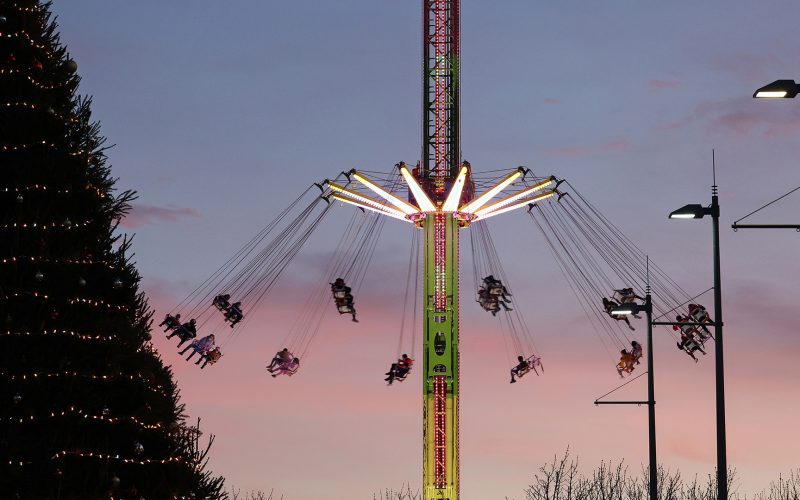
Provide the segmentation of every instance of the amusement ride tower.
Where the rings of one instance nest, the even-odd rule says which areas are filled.
[[[403,162],[397,165],[408,187],[408,199],[402,199],[376,184],[355,169],[347,176],[380,197],[371,197],[330,181],[325,182],[334,199],[415,224],[424,232],[424,308],[423,323],[424,341],[422,365],[424,408],[423,499],[458,500],[459,493],[459,230],[468,227],[470,223],[526,206],[553,195],[555,190],[543,190],[555,182],[554,178],[539,179],[520,190],[488,203],[517,181],[522,181],[529,172],[520,166],[483,193],[475,197],[469,164],[460,160],[459,54],[460,50],[460,0],[423,0],[423,78],[422,151],[420,164],[411,171]]]

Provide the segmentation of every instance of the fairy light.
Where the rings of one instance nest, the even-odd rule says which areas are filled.
[[[81,409],[76,409],[73,405],[67,409],[60,411],[53,411],[47,414],[39,416],[32,415],[20,417],[9,416],[7,417],[0,417],[0,422],[21,423],[19,424],[76,416],[85,420],[91,420],[102,421],[110,424],[114,424],[128,422],[132,422],[144,430],[159,430],[165,427],[160,423],[148,424],[139,419],[134,416],[120,417],[116,417],[105,415],[93,415]]]
[[[58,145],[54,143],[49,143],[45,140],[42,140],[31,143],[16,145],[7,145],[9,144],[0,145],[0,150],[5,152],[10,151],[21,151],[29,149],[38,146],[43,146],[54,149],[58,149]],[[82,150],[78,150],[78,151],[67,153],[71,156],[78,156],[83,155],[91,151]]]
[[[126,458],[116,455],[97,453],[72,452],[63,449],[51,457],[50,460],[54,460],[68,456],[75,456],[83,458],[93,458],[101,460],[116,460],[126,464],[141,465],[175,463],[186,463],[190,465],[192,463],[180,457],[172,457],[165,459],[142,459]],[[21,467],[35,463],[33,461],[11,460],[7,460],[8,465]]]
[[[14,107],[28,108],[32,110],[47,110],[43,106],[23,101],[21,102],[14,102],[0,103],[0,107],[5,107],[9,108]],[[51,113],[58,118],[67,121],[71,123],[80,123],[79,119],[72,117],[67,117],[54,111]]]
[[[2,189],[3,192],[21,193],[31,191],[40,191],[57,194],[71,194],[75,189],[50,189],[45,185],[35,184],[20,188],[18,187],[11,188],[7,187]],[[95,192],[99,197],[104,198],[108,197],[102,189],[96,187],[91,184],[88,184],[82,188],[90,192]]]
[[[40,50],[44,50],[49,57],[52,57],[52,52],[48,51],[46,44],[36,44],[35,40],[25,31],[24,30],[14,33],[6,33],[0,32],[0,37],[13,38],[23,38],[30,42],[32,46]]]
[[[92,219],[76,223],[72,222],[56,223],[54,222],[42,224],[36,222],[30,223],[10,223],[0,226],[0,228],[6,229],[10,228],[27,229],[41,229],[45,230],[53,228],[64,228],[69,229],[88,226],[92,221]]]
[[[110,309],[122,310],[126,310],[130,309],[126,306],[111,304],[102,300],[98,300],[76,297],[76,298],[68,300],[68,304],[72,305],[79,303],[85,303],[97,307],[106,307]]]
[[[49,264],[57,264],[62,265],[66,264],[73,265],[95,265],[105,267],[110,270],[119,270],[120,268],[103,261],[95,261],[88,259],[54,259],[45,257],[27,256],[16,256],[0,259],[0,263],[4,264],[9,263],[14,264],[18,262],[44,263]]]
[[[116,334],[109,335],[89,334],[81,334],[74,331],[64,330],[44,330],[40,332],[20,331],[13,331],[7,330],[7,331],[0,333],[0,336],[7,336],[5,337],[15,336],[19,337],[26,336],[60,336],[71,337],[79,340],[104,341],[114,341],[118,338]]]
[[[31,84],[42,90],[53,90],[59,88],[65,87],[73,82],[69,80],[59,84],[47,85],[41,83],[29,75],[22,71],[17,69],[0,69],[0,75],[12,75],[17,74],[23,76],[28,79]]]
[[[10,381],[32,381],[48,379],[75,378],[80,378],[90,380],[110,381],[121,380],[142,381],[147,388],[166,397],[170,396],[163,387],[154,387],[152,381],[145,377],[141,373],[131,374],[126,374],[121,372],[109,374],[85,374],[74,371],[67,371],[51,373],[41,372],[33,372],[21,374],[10,374],[3,370],[0,370],[0,376]]]
[[[128,310],[130,307],[119,305],[111,304],[102,300],[79,297],[74,297],[76,298],[68,299],[67,303],[71,305],[82,303],[97,307],[104,307],[121,311]],[[16,292],[12,294],[7,294],[2,297],[8,299],[12,297],[16,298],[25,295],[30,295],[34,297],[41,298],[48,300],[50,299],[50,295],[43,294],[37,291],[23,292],[22,293]]]

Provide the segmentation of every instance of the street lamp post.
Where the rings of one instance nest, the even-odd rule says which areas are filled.
[[[695,219],[710,215],[712,219],[713,245],[714,290],[714,314],[716,381],[717,458],[718,500],[727,500],[728,493],[725,404],[724,381],[723,321],[722,319],[719,232],[719,218],[720,212],[716,183],[712,188],[712,202],[710,207],[704,207],[698,204],[689,204],[673,212],[668,216],[672,218]]]
[[[649,496],[650,500],[658,500],[657,477],[657,465],[656,442],[654,385],[653,362],[652,335],[653,322],[652,317],[652,304],[650,291],[648,286],[644,304],[625,304],[610,311],[614,315],[621,315],[636,314],[640,312],[645,312],[647,320],[647,341],[648,398],[647,402],[648,410],[649,458]]]

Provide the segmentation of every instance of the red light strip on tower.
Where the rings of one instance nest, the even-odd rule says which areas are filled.
[[[446,416],[446,380],[444,376],[435,376],[433,381],[434,389],[434,415],[435,425],[434,464],[434,486],[441,489],[446,488],[447,478],[446,443],[447,439]]]

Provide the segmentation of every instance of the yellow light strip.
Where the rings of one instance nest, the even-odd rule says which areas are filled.
[[[468,171],[467,167],[462,167],[452,187],[448,196],[441,209],[444,212],[453,212],[457,210],[465,182],[466,175]]]
[[[422,212],[435,212],[437,211],[435,206],[405,166],[402,166],[400,171],[409,187]]]
[[[406,216],[402,212],[392,207],[386,205],[377,200],[350,190],[329,181],[327,181],[326,186],[332,190],[343,194],[349,198],[360,202],[363,204],[368,205],[382,212],[394,215],[400,218],[404,218]]]
[[[401,211],[407,215],[420,212],[418,208],[390,193],[386,191],[355,170],[351,175],[362,184],[389,202]]]
[[[523,207],[527,205],[550,197],[557,193],[554,191],[549,191],[549,192],[539,195],[535,197],[526,199],[518,202],[514,204],[499,209],[495,211],[484,214],[479,217],[481,220],[513,210],[519,208]]]
[[[553,183],[553,179],[547,179],[525,189],[517,193],[508,196],[475,212],[475,216],[480,216],[498,209],[545,187]]]
[[[366,204],[363,204],[355,200],[336,194],[332,194],[331,197],[336,200],[353,205],[354,206],[368,210],[400,220],[407,222],[412,222],[401,215],[398,215],[378,209]]]
[[[517,169],[516,171],[508,175],[495,186],[460,209],[459,210],[460,212],[469,213],[474,213],[500,192],[522,175],[522,169]]]

